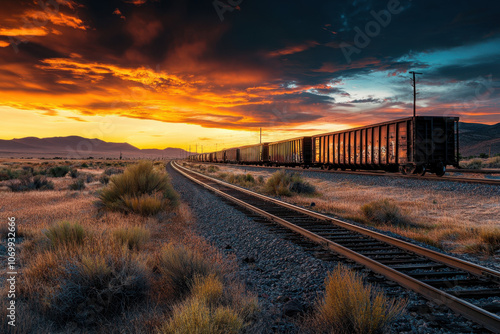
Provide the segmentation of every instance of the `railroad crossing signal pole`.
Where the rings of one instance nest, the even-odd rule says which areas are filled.
[[[413,76],[412,80],[413,86],[413,117],[412,142],[412,149],[413,163],[416,163],[416,154],[415,150],[416,134],[416,94],[417,96],[416,87],[416,75],[418,74],[422,74],[424,73],[413,72],[415,71],[411,71],[408,73],[412,73]]]

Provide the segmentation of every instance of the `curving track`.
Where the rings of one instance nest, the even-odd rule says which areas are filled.
[[[397,283],[420,294],[438,304],[445,305],[469,319],[482,325],[494,333],[500,333],[500,315],[491,313],[480,307],[485,297],[500,297],[500,272],[440,253],[357,226],[244,189],[184,168],[174,162],[172,165],[174,169],[191,180],[239,205],[289,229],[319,244],[326,250],[332,251],[361,264]]]

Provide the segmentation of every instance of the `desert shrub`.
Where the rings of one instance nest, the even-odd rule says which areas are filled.
[[[329,332],[342,333],[379,333],[384,332],[392,321],[401,315],[407,305],[405,300],[396,301],[388,299],[382,291],[370,285],[365,285],[360,275],[339,264],[332,273],[330,273],[325,281],[325,296],[319,303],[317,307],[316,320],[316,325],[321,328]]]
[[[238,185],[244,187],[251,187],[255,185],[255,180],[252,174],[238,174],[230,173],[226,175],[225,180],[230,183]]]
[[[37,175],[33,177],[28,175],[23,175],[17,180],[10,181],[10,182],[7,186],[14,192],[24,191],[37,190],[50,190],[54,189],[54,185],[52,181],[47,180],[47,178],[41,175]]]
[[[71,246],[77,244],[83,244],[86,234],[85,229],[80,224],[76,223],[70,223],[66,221],[61,221],[44,231],[45,236],[49,239],[51,246],[56,248],[62,246]]]
[[[102,184],[107,185],[109,183],[110,177],[107,175],[103,173],[99,178],[99,182]]]
[[[85,189],[85,184],[84,179],[80,178],[79,178],[69,185],[69,189],[72,190],[81,190]]]
[[[73,321],[82,326],[88,327],[94,325],[106,317],[120,314],[133,303],[141,300],[146,296],[149,285],[148,273],[140,263],[129,256],[123,256],[118,258],[110,256],[106,258],[84,255],[80,260],[71,262],[65,265],[65,274],[50,303],[50,308],[55,320],[60,323],[65,323],[69,321]]]
[[[387,199],[382,199],[375,201],[371,202],[362,206],[361,210],[365,217],[371,222],[377,224],[385,224],[403,226],[407,225],[411,225],[409,219],[405,216],[401,210],[396,204],[392,202]]]
[[[211,165],[211,166],[208,167],[207,172],[210,173],[214,173],[219,171],[219,167]]]
[[[16,179],[21,175],[21,171],[17,170],[13,170],[10,168],[4,168],[0,170],[0,181]]]
[[[284,170],[280,170],[272,174],[264,186],[264,192],[272,195],[281,196],[290,196],[294,193],[301,194],[311,194],[315,193],[315,187],[309,183],[303,180],[300,174],[294,172],[290,173]]]
[[[483,166],[483,160],[481,159],[472,159],[474,160],[466,161],[465,161],[461,163],[461,167],[468,169],[481,169]]]
[[[172,316],[168,322],[160,328],[159,333],[164,334],[189,334],[193,333],[214,334],[226,333],[225,334],[239,333],[243,326],[243,321],[238,313],[227,307],[211,307],[202,301],[196,298],[191,298],[181,304],[174,307]]]
[[[142,161],[137,164],[127,168],[123,174],[113,176],[108,185],[100,194],[100,199],[103,205],[109,209],[127,212],[133,212],[145,215],[152,215],[168,208],[172,208],[176,206],[178,202],[178,195],[175,191],[170,183],[168,176],[163,170],[156,169],[150,161]]]
[[[162,284],[171,292],[173,297],[176,298],[184,296],[190,292],[196,278],[205,277],[213,274],[217,275],[218,271],[210,262],[197,252],[181,245],[174,245],[170,243],[165,246],[160,253],[157,266],[162,279]]]
[[[78,170],[76,168],[72,168],[69,173],[70,173],[71,178],[77,178],[79,174]]]
[[[147,229],[140,227],[134,227],[132,228],[123,228],[113,231],[113,236],[120,244],[125,245],[130,249],[134,249],[139,250],[145,244],[146,244],[150,237],[150,233]]]
[[[110,176],[123,173],[123,170],[118,168],[112,167],[108,167],[104,172],[104,174]]]
[[[487,160],[486,164],[485,162],[485,167],[492,168],[500,168],[500,156],[496,156]]]
[[[94,181],[94,176],[91,174],[85,174],[83,177],[83,178],[86,183],[90,183]]]
[[[87,168],[90,166],[88,164],[84,162],[85,163],[83,163],[79,166],[82,168]]]
[[[51,167],[47,172],[49,176],[54,177],[63,177],[70,171],[70,167],[65,165],[61,165],[63,166],[59,166]]]

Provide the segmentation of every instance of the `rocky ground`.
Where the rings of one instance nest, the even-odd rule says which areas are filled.
[[[324,289],[323,282],[329,271],[334,269],[338,262],[320,260],[293,242],[286,240],[268,225],[257,222],[211,193],[181,176],[169,166],[168,171],[172,177],[172,184],[190,206],[197,221],[198,232],[229,257],[235,257],[239,265],[238,276],[246,285],[248,289],[257,295],[262,310],[256,323],[247,329],[249,333],[299,333],[308,331],[301,324],[304,317],[314,308],[314,304]],[[445,308],[427,301],[413,293],[389,282],[385,282],[380,276],[353,264],[348,264],[366,274],[366,281],[377,284],[383,288],[389,296],[408,299],[409,303],[406,314],[393,324],[390,333],[470,333],[483,332],[479,327]]]

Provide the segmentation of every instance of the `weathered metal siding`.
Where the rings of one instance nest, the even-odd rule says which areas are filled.
[[[226,158],[225,162],[227,162],[236,163],[240,161],[239,150],[239,148],[233,148],[225,150],[225,158]]]
[[[271,163],[286,164],[294,165],[307,164],[311,163],[312,155],[311,157],[312,151],[311,137],[303,137],[272,143],[269,144],[269,157]]]
[[[402,119],[366,127],[318,135],[312,137],[313,164],[327,164],[337,167],[385,168],[391,166],[404,165],[408,163],[425,164],[434,164],[441,161],[446,165],[452,165],[456,164],[458,152],[456,141],[458,119],[453,117],[432,117],[418,116],[416,120],[416,142],[413,146],[413,118]],[[415,162],[413,158],[413,147],[416,147]]]

